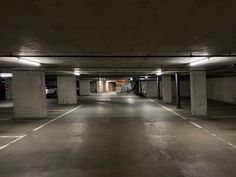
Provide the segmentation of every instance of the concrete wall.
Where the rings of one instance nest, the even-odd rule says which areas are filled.
[[[147,97],[157,97],[157,81],[143,81],[142,83],[143,95]]]
[[[80,87],[80,95],[83,96],[90,95],[90,81],[88,80],[80,80],[80,85],[79,83]]]
[[[97,85],[96,81],[91,81],[90,84],[90,92],[93,93],[97,93]]]
[[[223,78],[211,78],[207,79],[207,87],[208,99],[219,101],[236,104],[236,77],[227,77]]]
[[[208,99],[212,100],[225,102],[228,103],[236,104],[236,77],[225,77],[221,78],[208,78],[207,81],[207,95]],[[188,80],[180,80],[180,93],[181,97],[190,97],[190,81]],[[147,83],[150,82],[156,82],[154,81],[143,81],[142,88],[144,96],[147,96],[148,98],[147,92],[148,94],[147,87]],[[175,91],[175,82],[176,81],[172,80],[172,90],[173,96],[174,98],[176,94]],[[162,89],[162,80],[160,83],[161,91]],[[152,96],[156,97],[156,95],[151,95],[152,98]],[[161,98],[162,96],[162,90],[161,92]],[[156,84],[155,86],[152,87],[156,87]]]
[[[7,78],[5,81],[5,90],[6,100],[12,100],[12,78]]]
[[[142,83],[142,87],[143,95],[149,97],[157,97],[157,81],[143,81]],[[190,81],[188,80],[180,80],[180,93],[181,97],[190,97]],[[176,95],[175,81],[172,81],[172,96],[175,97]],[[162,82],[161,80],[160,85],[161,92],[160,93],[162,98]],[[148,88],[150,88],[149,92],[148,89]],[[150,93],[149,95],[147,94]]]
[[[208,78],[207,81],[207,95],[208,99],[212,100],[225,102],[228,103],[236,104],[236,77],[226,77],[222,78]],[[181,97],[190,97],[190,81],[188,80],[180,80],[180,93]],[[148,93],[148,90],[147,83],[152,82],[156,82],[154,81],[143,81],[142,84],[143,95],[149,97],[147,93]],[[176,94],[175,89],[175,82],[176,81],[172,80],[172,90],[173,96],[174,98]],[[162,96],[162,81],[160,82],[161,92],[161,98]],[[156,95],[154,94],[152,95],[151,93],[150,97],[156,97]],[[156,87],[155,83],[152,87]],[[153,88],[152,90],[154,91],[155,89]]]
[[[188,80],[180,80],[180,96],[183,97],[190,97],[190,81]],[[172,89],[173,97],[176,97],[176,90],[175,81],[172,81]]]

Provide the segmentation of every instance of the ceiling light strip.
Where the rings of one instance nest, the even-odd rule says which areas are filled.
[[[188,65],[192,66],[195,66],[203,64],[208,62],[209,60],[209,58],[203,58],[205,59],[198,60],[193,62]]]
[[[22,58],[19,58],[19,62],[22,63],[29,65],[38,66],[40,66],[40,63],[35,61],[30,60]]]

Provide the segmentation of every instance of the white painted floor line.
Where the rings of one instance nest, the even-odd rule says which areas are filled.
[[[84,105],[79,105],[81,106],[77,106],[77,107],[70,110],[66,112],[61,115],[60,115],[44,124],[34,129],[33,128],[33,132],[34,132],[42,128],[60,118],[61,118],[66,115],[70,113],[83,106]],[[25,135],[17,136],[0,136],[1,139],[1,137],[4,138],[17,138],[9,143],[2,146],[0,146],[0,150],[2,150],[9,146],[10,145],[17,142],[18,141],[29,135],[30,134],[23,134]]]
[[[18,138],[22,136],[20,136],[0,136],[0,138]]]
[[[177,113],[166,107],[155,101],[151,99],[148,99],[148,100],[153,102],[157,104],[161,107],[170,112],[181,118],[185,120],[187,120],[187,118]]]
[[[48,112],[62,112],[67,110],[64,109],[52,109],[48,110]]]
[[[0,146],[0,150],[2,150],[9,146],[10,145],[14,143],[15,143],[28,135],[29,134],[24,134],[26,135],[23,135],[14,140],[9,143],[2,146]]]
[[[228,144],[230,146],[236,149],[236,145],[233,144],[229,142],[221,137],[218,136],[214,133],[209,132],[211,131],[205,130],[210,133],[211,133],[211,135],[215,137],[221,141]]]
[[[189,121],[189,122],[198,128],[200,128],[201,130],[202,127],[196,123],[191,121]]]
[[[55,118],[51,120],[46,123],[45,123],[38,127],[34,129],[33,128],[33,132],[37,131],[42,128],[53,122],[58,119],[61,118],[70,113],[83,106],[84,105],[79,105],[81,106],[77,106],[77,107],[70,110]]]
[[[166,107],[159,103],[153,100],[148,98],[148,100],[155,103],[164,109],[183,119],[187,121],[191,124],[200,129],[204,130],[204,131],[212,136],[213,136],[219,140],[223,142],[236,149],[236,145],[233,145],[235,144],[229,142],[225,139],[208,130],[204,128],[196,123],[192,121],[189,121],[188,118],[185,117]]]

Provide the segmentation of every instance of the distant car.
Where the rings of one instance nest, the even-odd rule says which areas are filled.
[[[56,98],[57,96],[57,87],[55,86],[45,86],[46,96],[48,98]]]

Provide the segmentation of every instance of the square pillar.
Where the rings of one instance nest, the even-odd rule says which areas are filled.
[[[109,83],[111,82],[107,81],[105,83],[105,92],[109,92]]]
[[[139,82],[139,95],[142,96],[143,96],[143,90],[142,86],[143,86],[141,79]]]
[[[88,80],[81,80],[79,81],[80,85],[79,84],[80,88],[80,95],[82,96],[85,95],[83,96],[90,95],[90,81]]]
[[[166,103],[172,103],[172,88],[171,75],[163,75],[162,78],[162,86],[163,98],[163,102]]]
[[[77,100],[76,83],[76,77],[74,76],[58,76],[57,79],[57,88],[58,100],[58,104],[77,104]]]
[[[207,114],[207,99],[206,76],[206,72],[204,71],[191,71],[190,74],[190,82],[191,100],[191,112],[193,116],[206,116]]]
[[[105,92],[105,85],[103,80],[101,79],[103,78],[99,78],[99,80],[97,82],[97,93],[101,93]]]
[[[45,72],[41,70],[36,71],[32,71],[28,70],[26,71],[20,70],[18,71],[13,71],[13,80],[12,87],[13,95],[14,113],[14,117],[28,118],[30,117],[35,118],[39,118],[46,117],[47,115],[46,103],[45,86]]]
[[[147,81],[146,88],[146,96],[151,98],[156,97],[157,97],[157,82],[155,81]]]
[[[5,86],[6,100],[12,100],[12,78],[6,78],[5,81]]]
[[[160,100],[161,98],[161,90],[160,87],[161,89],[160,84],[160,77],[157,77],[157,99]]]

